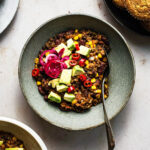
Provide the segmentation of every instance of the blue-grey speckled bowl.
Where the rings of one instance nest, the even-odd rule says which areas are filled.
[[[134,61],[133,56],[125,40],[119,32],[113,27],[109,24],[97,18],[86,15],[78,14],[74,14],[72,15],[67,15],[63,16],[50,20],[42,25],[30,36],[23,49],[20,57],[19,68],[19,79],[21,88],[26,99],[29,104],[37,114],[50,123],[65,129],[76,130],[82,130],[91,128],[99,126],[104,123],[103,109],[101,104],[91,108],[91,110],[84,113],[66,112],[61,111],[56,107],[44,101],[43,98],[38,91],[36,84],[31,75],[31,72],[34,66],[34,59],[46,41],[52,36],[60,32],[65,31],[70,28],[75,29],[85,28],[94,30],[94,31],[103,33],[107,36],[110,42],[111,50],[108,57],[109,57],[110,69],[109,82],[110,86],[109,91],[109,97],[106,102],[106,107],[108,114],[110,120],[117,115],[126,105],[132,92],[135,80],[135,72]]]

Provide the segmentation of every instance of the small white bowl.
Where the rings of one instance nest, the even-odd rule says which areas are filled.
[[[20,122],[13,119],[12,119],[5,117],[0,117],[0,131],[3,131],[11,133],[17,137],[18,139],[22,140],[24,144],[26,149],[29,150],[47,150],[47,149],[43,141],[42,140],[31,128],[24,124]]]

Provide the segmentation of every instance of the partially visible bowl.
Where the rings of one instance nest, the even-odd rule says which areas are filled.
[[[4,117],[0,117],[0,131],[8,132],[13,134],[14,135],[24,143],[26,149],[29,150],[47,150],[47,149],[43,141],[42,140],[31,128],[24,124],[20,122],[13,119],[8,118]]]
[[[20,57],[19,68],[19,79],[21,88],[26,99],[29,104],[37,114],[50,123],[65,129],[74,130],[82,130],[92,128],[104,124],[103,109],[101,104],[91,108],[91,110],[84,113],[67,112],[63,112],[53,105],[46,103],[43,98],[38,91],[36,84],[31,75],[31,72],[34,66],[34,59],[38,54],[44,44],[49,38],[50,36],[54,36],[58,33],[65,31],[69,29],[79,29],[84,28],[93,30],[100,33],[105,34],[108,38],[110,42],[111,51],[108,56],[109,61],[110,65],[109,88],[109,97],[106,102],[106,106],[108,113],[109,119],[111,119],[117,115],[125,106],[128,101],[133,89],[134,84],[135,80],[135,73],[134,60],[131,51],[128,46],[125,40],[119,32],[113,27],[109,24],[97,18],[86,15],[78,14],[74,14],[70,15],[63,16],[50,20],[39,27],[30,37],[26,43],[23,49]]]
[[[142,25],[141,21],[138,20],[133,17],[124,9],[118,7],[114,4],[112,0],[104,0],[104,2],[106,5],[106,6],[108,9],[113,18],[120,24],[126,28],[128,28],[136,32],[137,33],[144,35],[149,36],[150,34],[148,31],[146,31]]]

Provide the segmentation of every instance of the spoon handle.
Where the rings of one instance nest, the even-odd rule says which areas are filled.
[[[113,150],[115,146],[115,142],[113,133],[111,125],[109,120],[107,114],[105,106],[104,90],[105,77],[104,79],[103,79],[102,90],[102,99],[104,114],[105,124],[107,135],[108,146],[108,150]]]

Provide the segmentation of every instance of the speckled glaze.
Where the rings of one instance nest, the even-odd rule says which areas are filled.
[[[39,136],[30,128],[24,124],[16,120],[4,117],[0,117],[0,131],[3,131],[11,133],[17,137],[19,139],[23,141],[25,146],[27,150],[47,150],[47,149],[45,145]]]
[[[110,42],[111,51],[108,56],[110,65],[110,69],[109,82],[110,86],[109,91],[109,97],[106,102],[106,107],[108,114],[109,119],[112,119],[114,117],[124,108],[128,101],[133,89],[135,80],[135,73],[134,60],[131,51],[128,46],[125,40],[119,32],[113,27],[109,24],[97,18],[88,15],[76,14],[71,15],[67,15],[58,17],[54,19],[50,20],[39,27],[30,37],[23,48],[19,63],[19,79],[21,88],[26,99],[29,104],[38,115],[50,123],[55,125],[59,127],[71,130],[82,130],[96,127],[102,125],[104,122],[103,109],[101,104],[91,108],[90,110],[84,113],[66,112],[61,111],[56,107],[44,101],[38,90],[35,82],[31,75],[31,72],[34,66],[34,59],[37,55],[44,43],[48,40],[50,36],[53,36],[58,33],[70,29],[79,29],[84,28],[89,29],[105,34],[108,38]]]
[[[13,19],[15,15],[18,8],[19,2],[19,0],[0,0],[0,34],[6,29]]]

